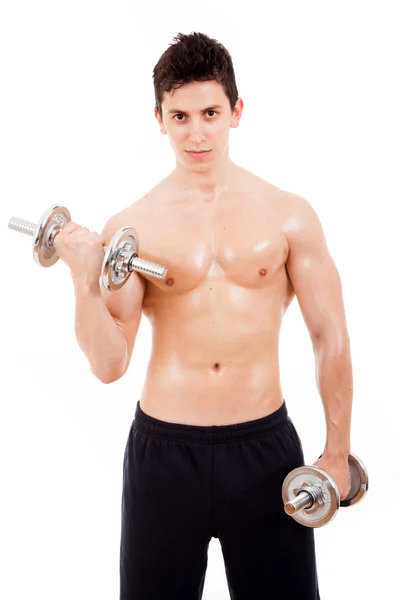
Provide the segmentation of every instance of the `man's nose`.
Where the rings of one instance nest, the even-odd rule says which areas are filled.
[[[191,130],[190,134],[190,138],[193,143],[198,144],[205,140],[205,133],[202,129],[200,125],[201,124],[194,124]]]
[[[204,136],[199,133],[198,134],[194,134],[191,136],[191,140],[193,144],[199,145],[205,140]]]

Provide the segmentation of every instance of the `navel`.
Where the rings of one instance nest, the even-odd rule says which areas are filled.
[[[217,372],[220,370],[220,365],[219,363],[215,363],[213,366],[213,370]]]

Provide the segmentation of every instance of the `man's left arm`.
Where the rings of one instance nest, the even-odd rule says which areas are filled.
[[[323,403],[327,430],[325,447],[322,459],[321,468],[327,467],[331,462],[333,472],[336,466],[347,462],[350,451],[350,435],[353,392],[353,383],[350,344],[346,321],[340,276],[327,247],[325,236],[319,219],[314,209],[304,198],[294,194],[289,194],[288,203],[288,218],[285,230],[289,246],[289,252],[286,268],[298,300],[303,317],[311,338],[315,357],[317,387]],[[343,476],[337,474],[337,478],[342,480],[341,489],[348,488],[343,482]]]

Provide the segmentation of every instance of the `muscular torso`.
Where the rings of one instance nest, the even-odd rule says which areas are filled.
[[[238,166],[228,188],[209,197],[189,195],[166,179],[132,207],[132,224],[139,232],[140,256],[164,265],[169,270],[166,279],[159,280],[146,276],[147,282],[142,309],[152,326],[152,350],[140,401],[141,409],[151,416],[171,422],[199,425],[222,425],[260,418],[279,408],[283,401],[278,360],[279,333],[283,316],[295,294],[285,267],[289,251],[287,239],[282,230],[289,217],[284,192]]]

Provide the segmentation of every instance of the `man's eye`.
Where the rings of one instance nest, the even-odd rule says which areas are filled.
[[[176,114],[173,118],[174,119],[176,119],[176,117],[182,117],[186,116],[181,113]],[[208,112],[207,110],[207,114],[212,113],[217,114],[217,111],[213,110],[209,110]],[[177,118],[178,122],[182,122],[182,119],[178,119]]]

